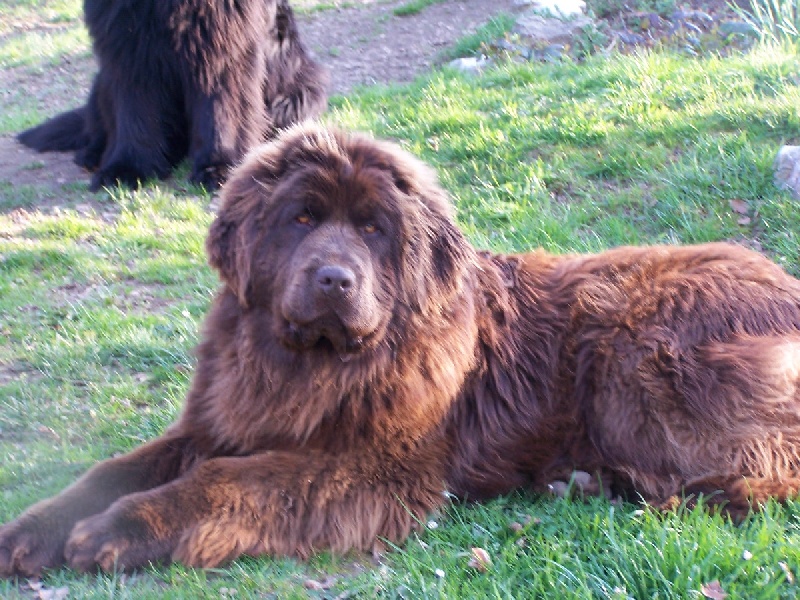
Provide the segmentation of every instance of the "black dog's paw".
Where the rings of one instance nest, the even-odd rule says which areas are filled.
[[[211,165],[202,168],[195,168],[191,174],[190,179],[191,183],[202,186],[209,192],[215,191],[221,187],[226,180],[230,170],[230,165],[226,163]]]

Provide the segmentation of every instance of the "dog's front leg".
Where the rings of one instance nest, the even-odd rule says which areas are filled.
[[[246,457],[227,457],[208,460],[171,483],[152,490],[124,497],[103,513],[78,523],[66,547],[68,565],[79,570],[131,569],[155,560],[175,560],[191,566],[212,567],[246,554],[262,554],[304,556],[316,550],[380,550],[384,540],[401,542],[429,510],[444,502],[442,478],[432,462],[424,465],[410,456],[402,461],[365,450],[357,455],[314,453],[270,452]]]
[[[98,464],[57,496],[40,502],[31,507],[16,519],[0,527],[0,576],[24,575],[31,576],[40,574],[43,568],[57,567],[64,562],[64,545],[74,525],[80,520],[106,510],[111,504],[124,495],[158,486],[178,476],[193,455],[190,440],[178,435],[166,435],[127,454]]]

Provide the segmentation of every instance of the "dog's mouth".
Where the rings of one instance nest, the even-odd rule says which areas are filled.
[[[304,325],[286,320],[282,334],[282,342],[290,349],[297,351],[317,351],[338,356],[341,360],[346,362],[371,346],[376,336],[376,332],[362,333],[349,331],[342,323],[327,322]]]

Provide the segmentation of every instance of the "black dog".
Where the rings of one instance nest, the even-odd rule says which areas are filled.
[[[322,112],[326,105],[326,72],[311,60],[301,43],[289,0],[84,0],[84,14],[99,65],[86,106],[62,114],[18,135],[19,141],[38,151],[76,151],[76,163],[95,173],[90,187],[93,191],[118,182],[133,187],[152,177],[164,178],[188,154],[192,161],[191,180],[213,190],[223,182],[229,169],[252,146],[271,136],[276,129]]]

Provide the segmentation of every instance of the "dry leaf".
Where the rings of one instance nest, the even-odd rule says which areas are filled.
[[[474,568],[481,572],[486,572],[492,563],[490,556],[486,550],[474,546],[471,550],[471,557],[468,563],[468,567]]]
[[[521,523],[517,522],[513,522],[509,524],[509,529],[513,532],[518,534],[522,532],[523,530],[523,526]]]
[[[751,219],[746,216],[742,216],[744,217],[740,217],[737,221],[738,224],[743,226],[751,223]]]
[[[729,199],[729,204],[733,211],[739,214],[746,215],[749,211],[749,205],[747,201],[740,199]]]
[[[780,561],[778,564],[784,573],[786,577],[787,583],[793,584],[795,580],[794,575],[788,566],[786,562]]]
[[[68,587],[62,587],[58,588],[47,589],[43,588],[38,590],[36,598],[39,600],[63,600],[67,598],[69,593]]]
[[[305,580],[303,584],[304,587],[309,590],[313,590],[317,591],[330,589],[336,582],[338,578],[331,576],[326,578],[322,581],[318,581],[310,578]]]
[[[701,592],[703,596],[712,600],[724,600],[728,595],[722,588],[719,581],[716,580],[701,586]]]
[[[315,580],[311,579],[306,579],[303,583],[303,588],[310,590],[322,590],[324,589],[321,583]]]

